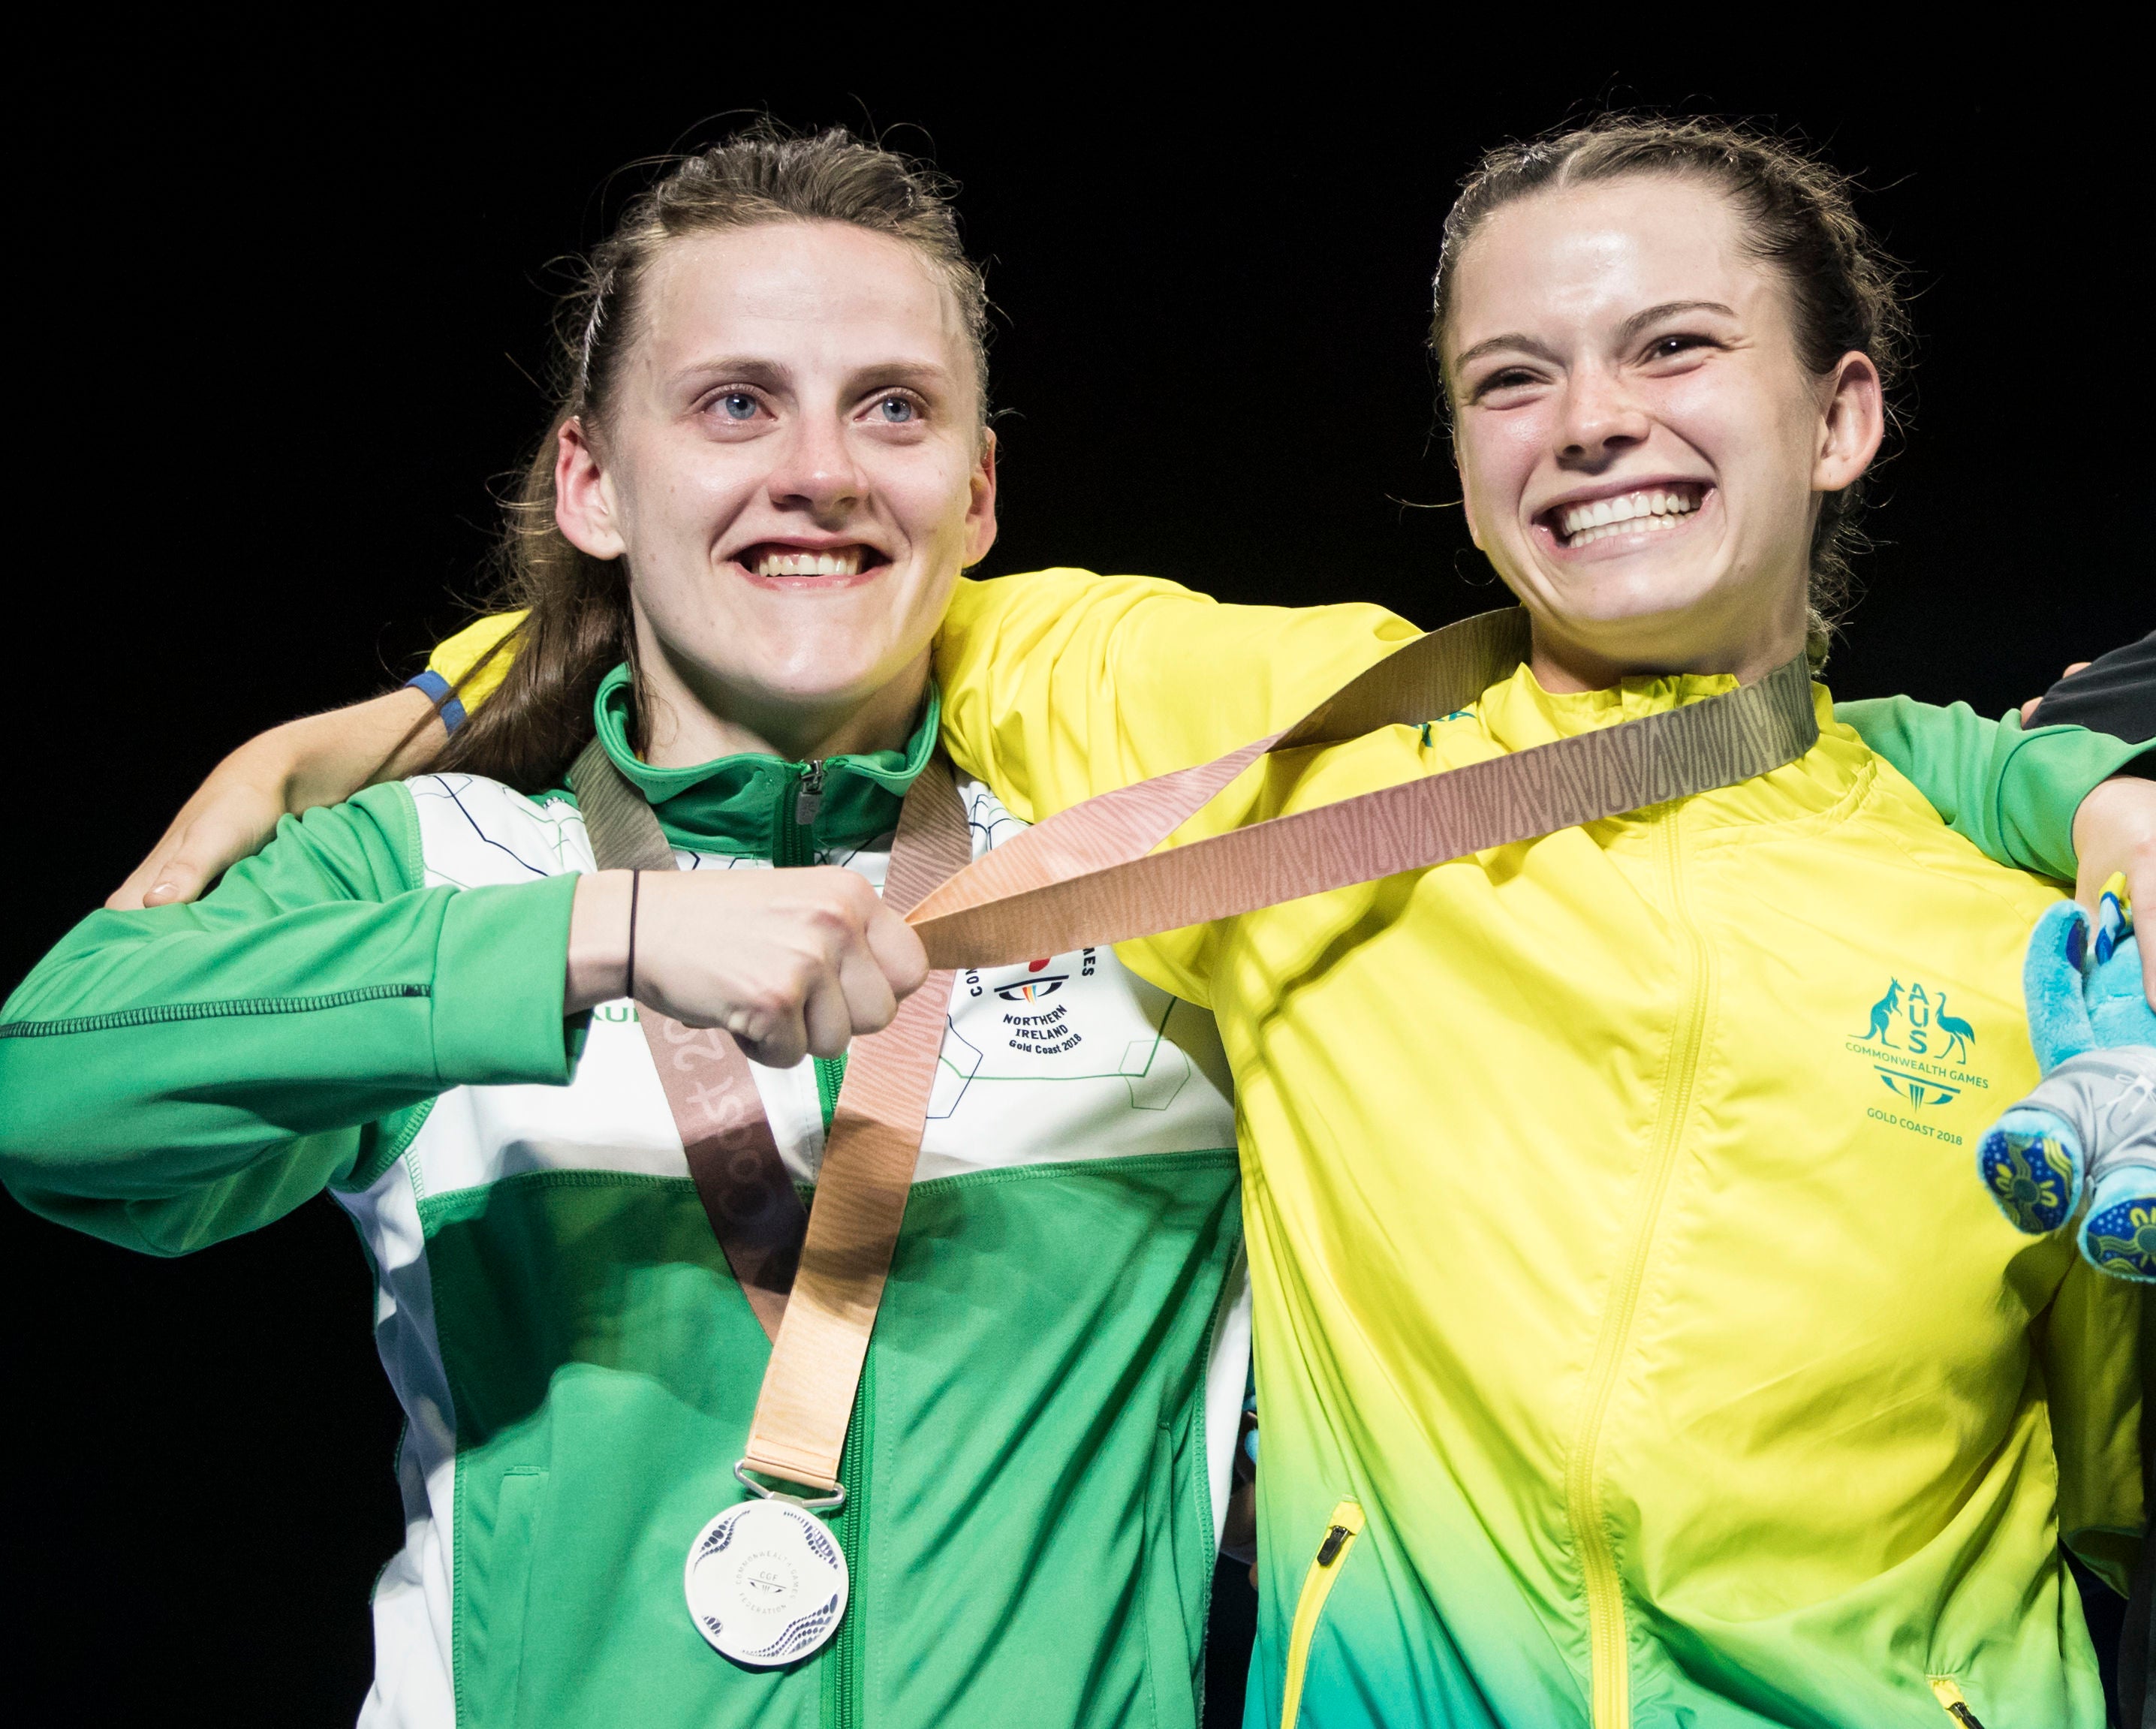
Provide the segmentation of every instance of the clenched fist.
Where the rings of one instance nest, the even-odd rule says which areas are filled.
[[[717,1026],[735,1037],[751,1059],[774,1067],[792,1066],[806,1054],[839,1055],[854,1035],[880,1030],[894,1018],[898,1000],[919,988],[929,972],[921,941],[861,876],[841,868],[642,873],[636,896],[634,996],[639,1003],[689,1026]],[[572,915],[564,1013],[575,1013],[624,993],[631,900],[629,872],[606,871],[584,876],[577,887]]]

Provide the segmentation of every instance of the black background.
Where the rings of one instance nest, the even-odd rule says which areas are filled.
[[[1658,25],[1606,54],[1556,50],[1554,25],[1522,15],[1520,40],[1468,43],[1432,29],[1268,46],[1079,17],[1048,35],[955,16],[886,42],[825,17],[767,30],[568,14],[455,34],[382,20],[300,38],[131,37],[22,57],[10,214],[15,760],[1,984],[9,983],[121,876],[218,754],[264,725],[369,694],[415,670],[434,634],[458,623],[495,521],[490,487],[541,430],[548,259],[591,243],[637,181],[619,165],[715,136],[730,110],[877,127],[960,178],[969,244],[989,260],[1004,505],[991,572],[1062,562],[1168,575],[1239,600],[1378,599],[1430,625],[1502,602],[1448,501],[1456,497],[1422,342],[1440,219],[1475,149],[1614,100],[1763,117],[1806,136],[1866,182],[1863,208],[1910,269],[1922,342],[1902,441],[1881,475],[1862,601],[1829,672],[1840,695],[1907,692],[2000,712],[2079,659],[2156,625],[2144,545],[2148,355],[2141,116],[2084,66],[2065,81],[2033,36],[1981,65],[1964,40],[1890,51],[1877,42],[1701,61]],[[226,1723],[348,1723],[367,1684],[368,1583],[402,1538],[390,1462],[398,1422],[372,1351],[368,1274],[341,1213],[318,1201],[268,1231],[177,1264],[141,1260],[0,1207],[0,1312],[8,1316],[9,1690],[86,1723],[135,1719],[200,1699]]]

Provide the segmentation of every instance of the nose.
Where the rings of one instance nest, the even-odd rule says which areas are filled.
[[[1650,431],[1648,415],[1613,369],[1587,366],[1568,374],[1558,433],[1559,460],[1564,466],[1595,469],[1647,440]]]
[[[843,416],[834,413],[798,415],[785,432],[783,443],[767,483],[770,502],[781,510],[804,510],[820,521],[842,517],[862,500],[867,485],[851,446]]]

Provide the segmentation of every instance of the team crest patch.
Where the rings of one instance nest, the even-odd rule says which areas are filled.
[[[1047,970],[1054,965],[1052,958],[1040,958],[1026,964],[1026,976],[1013,981],[992,986],[996,998],[1010,1003],[1031,1003],[1043,1001],[1056,993],[1069,980],[1070,973]],[[1093,968],[1096,951],[1086,950],[1081,963],[1089,977]],[[969,983],[978,977],[969,973]]]
[[[1074,1051],[1086,1042],[1072,998],[1049,1005],[1073,980],[1093,978],[1099,966],[1099,950],[1091,947],[1074,955],[1041,958],[1012,967],[966,972],[962,988],[973,998],[989,996],[1004,1007],[999,1017],[1001,1038],[1011,1051],[1027,1055],[1059,1055]]]
[[[1971,1090],[1988,1090],[1989,1080],[1969,1069],[1979,1039],[1974,1026],[1951,1008],[1948,988],[1896,977],[1869,1005],[1865,1027],[1847,1035],[1845,1049],[1868,1060],[1876,1081],[1894,1098],[1894,1105],[1874,1105],[1866,1115],[1953,1146],[1961,1144],[1962,1136],[1942,1128],[1933,1120],[1938,1110]],[[2026,1166],[2026,1148],[2020,1150],[2031,1183],[2039,1182],[2035,1167]],[[2006,1181],[2020,1181],[2007,1166],[2001,1165]]]
[[[1187,1056],[1163,1035],[1176,999],[1160,995],[1152,1025],[1115,1013],[1116,998],[1104,998],[1097,983],[1108,953],[1096,947],[1005,967],[963,971],[954,987],[954,1009],[945,1038],[939,1076],[928,1114],[932,1122],[949,1118],[979,1083],[1107,1081],[1122,1083],[1133,1111],[1167,1111],[1194,1072]]]

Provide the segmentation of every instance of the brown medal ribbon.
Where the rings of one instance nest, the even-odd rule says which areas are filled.
[[[706,1213],[725,1255],[773,1344],[743,1465],[791,1481],[834,1490],[850,1412],[918,1154],[948,1011],[952,972],[933,972],[880,1032],[855,1037],[829,1134],[813,1212],[803,1208],[783,1164],[745,1055],[723,1030],[689,1028],[640,1003],[637,1011]],[[939,755],[916,779],[903,803],[882,893],[886,904],[902,913],[969,861],[970,829],[947,764]],[[569,772],[600,869],[674,870],[675,858],[649,806],[593,740]]]
[[[883,898],[913,924],[937,968],[881,1032],[854,1039],[812,1210],[804,1214],[778,1153],[744,1056],[722,1032],[690,1029],[639,1006],[639,1012],[706,1211],[773,1344],[743,1465],[776,1477],[833,1490],[858,1383],[910,1188],[942,1044],[954,967],[992,966],[1148,936],[1442,862],[1753,778],[1800,758],[1818,738],[1808,665],[1801,654],[1753,683],[1698,702],[1157,852],[1153,849],[1243,771],[1269,752],[1340,742],[1393,724],[1416,725],[1464,709],[1520,666],[1530,645],[1527,613],[1515,608],[1478,616],[1419,638],[1353,679],[1294,726],[1214,761],[1104,794],[1054,815],[971,863],[968,823],[941,757],[917,778],[904,803]],[[673,856],[647,803],[593,742],[570,772],[601,868],[672,869]]]
[[[781,1158],[747,1059],[733,1039],[720,1029],[692,1029],[639,1003],[636,1012],[684,1149],[698,1195],[726,1259],[767,1337],[776,1337],[794,1280],[807,1213]],[[675,854],[646,799],[619,772],[595,738],[569,771],[599,869],[671,871],[676,868]]]
[[[1800,758],[1818,737],[1808,665],[1801,654],[1753,683],[1687,705],[1256,823],[1154,854],[1157,846],[1251,763],[1270,752],[1340,742],[1390,725],[1417,725],[1466,708],[1523,664],[1531,641],[1525,609],[1510,608],[1477,616],[1420,637],[1358,675],[1292,726],[1207,763],[1100,795],[1052,816],[977,860],[917,906],[910,919],[937,967],[984,967],[1152,935],[1433,864],[1748,779]]]

